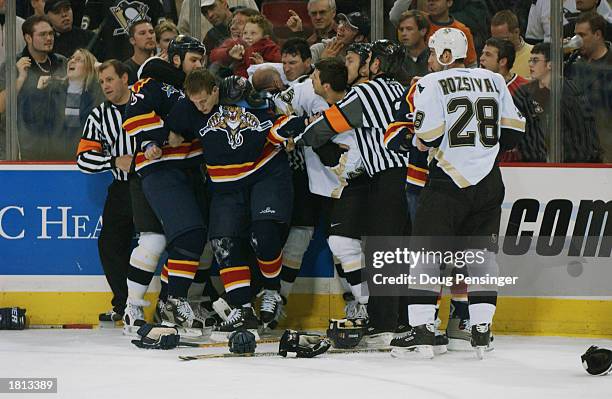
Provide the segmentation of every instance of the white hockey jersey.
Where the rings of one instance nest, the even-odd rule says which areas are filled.
[[[414,97],[415,113],[415,133],[422,141],[431,142],[441,139],[440,143],[430,150],[428,164],[435,158],[437,164],[459,187],[464,188],[476,184],[490,173],[495,163],[499,150],[499,140],[502,127],[524,132],[525,120],[515,106],[510,93],[502,76],[484,69],[473,69],[455,68],[427,75],[418,81]]]
[[[360,175],[365,171],[357,145],[355,133],[351,131],[337,136],[332,139],[334,143],[345,145],[350,149],[341,156],[339,164],[335,167],[327,167],[322,164],[317,154],[309,147],[304,147],[304,156],[309,182],[309,188],[312,193],[323,196],[340,199],[343,189],[348,185],[347,180]],[[274,97],[275,104],[281,113],[288,115],[293,114],[300,116],[317,114],[330,107],[325,100],[314,92],[311,78],[296,84]]]

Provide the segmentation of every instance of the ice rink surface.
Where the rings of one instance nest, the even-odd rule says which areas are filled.
[[[591,397],[612,398],[612,375],[605,377],[588,376],[581,366],[580,355],[592,344],[612,348],[612,340],[573,338],[496,336],[496,349],[482,361],[477,360],[472,352],[449,352],[432,360],[394,359],[387,353],[324,355],[311,359],[301,359],[276,357],[211,359],[183,362],[176,357],[183,354],[226,353],[226,348],[183,348],[166,351],[138,349],[129,342],[131,338],[123,336],[120,329],[98,329],[94,330],[33,330],[0,332],[0,377],[58,377],[58,394],[0,394],[0,398],[110,398],[150,399],[155,398],[238,398],[242,399],[265,398],[337,398],[416,399],[487,398],[554,399]],[[277,350],[277,344],[258,345],[257,351]]]

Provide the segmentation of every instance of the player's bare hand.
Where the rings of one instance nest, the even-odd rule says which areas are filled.
[[[290,16],[286,23],[287,27],[293,32],[299,32],[303,31],[303,26],[302,21],[298,14],[293,10],[290,9],[289,12]]]
[[[263,56],[259,53],[256,52],[252,54],[250,58],[251,64],[260,64],[264,63],[264,61]]]
[[[29,69],[31,66],[31,59],[28,57],[22,57],[17,61],[16,65],[18,72],[18,79],[24,80],[27,77]]]
[[[38,81],[37,84],[37,89],[41,90],[46,88],[48,85],[51,78],[51,76],[40,76]]]
[[[428,147],[423,143],[421,139],[417,137],[416,141],[417,149],[420,151],[425,152],[429,151],[429,147]]]
[[[131,165],[133,157],[130,155],[123,155],[116,158],[115,159],[115,166],[121,170],[127,172],[131,171],[130,170]]]
[[[240,60],[243,58],[245,50],[243,45],[239,44],[236,44],[230,49],[228,53],[233,59]]]
[[[414,85],[417,82],[423,77],[419,76],[415,76],[411,79],[410,86]]]
[[[182,136],[176,133],[171,131],[169,134],[168,139],[168,143],[170,146],[174,148],[179,146],[183,143],[184,139]]]
[[[344,47],[343,43],[338,40],[335,38],[326,44],[324,49],[320,57],[321,59],[326,58],[332,58],[337,56],[343,48]]]
[[[292,152],[295,148],[295,143],[293,139],[294,138],[289,138],[285,143],[285,150],[287,153]]]
[[[162,149],[160,148],[155,144],[149,144],[146,148],[146,149],[144,154],[146,159],[151,160],[159,159],[162,155]]]

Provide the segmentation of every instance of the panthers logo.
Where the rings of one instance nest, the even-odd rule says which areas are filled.
[[[236,106],[220,106],[218,111],[209,118],[206,129],[223,130],[226,132],[228,143],[232,149],[236,149],[242,145],[244,141],[243,135],[243,131],[248,130],[261,130],[263,127],[257,117],[251,113],[246,111],[242,107]]]

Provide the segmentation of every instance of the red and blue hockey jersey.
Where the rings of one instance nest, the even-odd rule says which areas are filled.
[[[136,138],[135,170],[141,175],[145,175],[160,167],[192,167],[202,163],[202,149],[199,138],[193,136],[183,136],[187,140],[178,147],[174,148],[168,145],[167,141],[170,130],[167,125],[169,114],[178,101],[185,98],[182,91],[169,84],[159,82],[151,78],[138,80],[132,87],[131,99],[126,107],[123,126],[128,135]],[[145,146],[153,142],[162,149],[162,157],[149,161],[144,155]],[[179,114],[176,118],[182,118]]]

